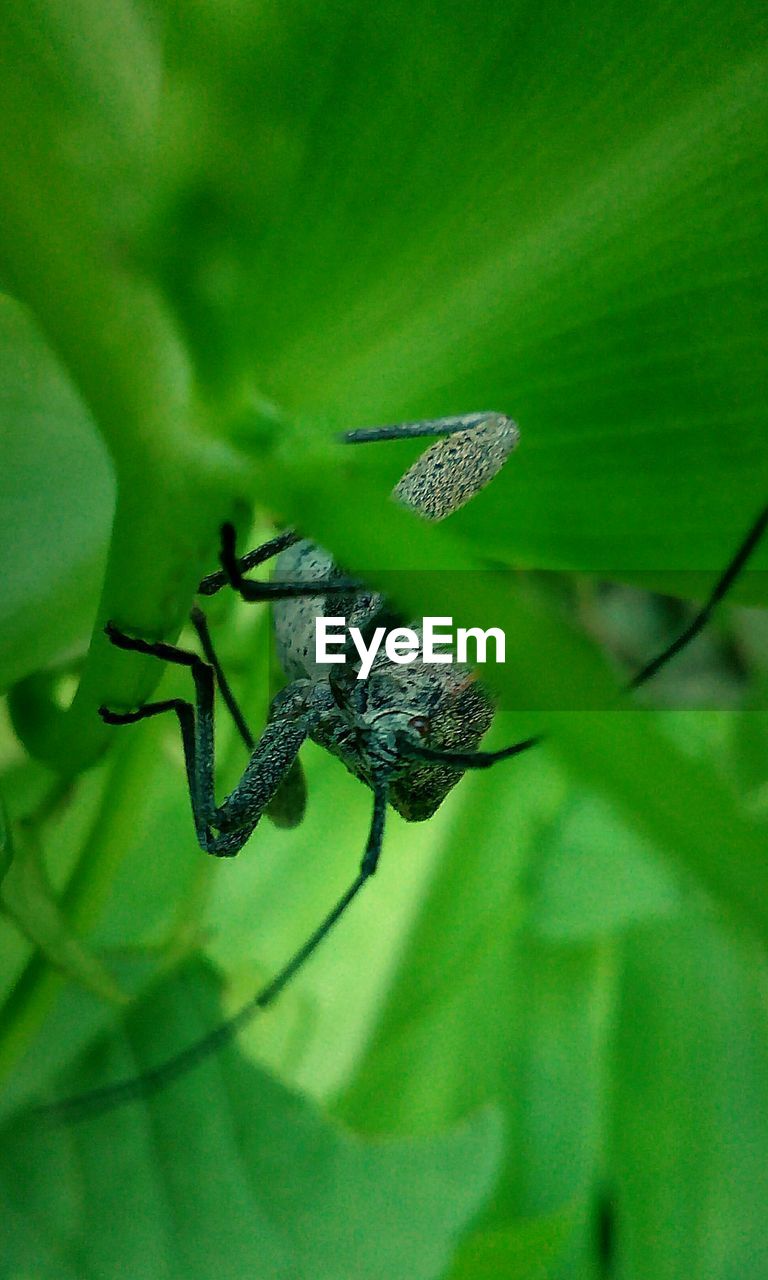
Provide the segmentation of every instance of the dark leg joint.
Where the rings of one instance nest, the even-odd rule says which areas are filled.
[[[176,646],[161,642],[151,642],[138,637],[130,636],[119,630],[113,622],[109,620],[104,629],[105,633],[113,644],[120,649],[136,652],[180,665],[192,667],[201,662],[198,656]]]
[[[172,699],[166,701],[151,703],[139,708],[135,711],[124,713],[115,712],[104,706],[98,707],[98,713],[105,723],[111,725],[122,725],[135,723],[172,710],[178,714],[180,710],[188,705],[182,699]]]
[[[291,529],[287,529],[239,559],[239,573],[241,574],[274,558],[281,552],[299,541],[299,535]],[[204,578],[199,585],[198,592],[205,596],[212,596],[229,583],[229,576],[221,569]]]
[[[236,532],[234,526],[228,522],[222,525],[221,530],[220,564],[224,575],[229,585],[239,592],[243,583],[243,578],[236,554]]]
[[[361,878],[367,879],[373,876],[376,872],[378,866],[380,854],[380,848],[369,853],[366,853],[361,863],[360,870]]]
[[[128,635],[119,629],[113,621],[109,620],[104,627],[104,632],[112,644],[119,648],[124,650],[146,652],[146,648],[149,642]]]

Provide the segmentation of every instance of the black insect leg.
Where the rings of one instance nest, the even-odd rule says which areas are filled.
[[[266,810],[272,822],[279,827],[290,828],[297,826],[302,820],[306,806],[306,786],[300,761],[297,757],[291,765]],[[214,670],[218,687],[243,742],[250,753],[255,749],[255,742],[241,709],[235,697],[216,653],[205,616],[198,608],[191,610],[190,619],[197,633],[206,660]]]
[[[310,957],[340,918],[368,880],[375,874],[381,853],[389,789],[387,781],[381,780],[374,785],[374,805],[371,824],[365,850],[358,875],[333,908],[309,938],[284,967],[238,1016],[246,1022],[255,1010],[265,1008],[275,1000],[292,978]]]
[[[214,794],[214,668],[193,653],[164,643],[150,642],[123,634],[112,624],[108,624],[107,633],[114,644],[121,648],[142,653],[190,668],[195,682],[196,706],[179,698],[153,703],[128,714],[114,712],[102,707],[99,712],[108,724],[127,724],[168,711],[176,712],[181,729],[187,775],[196,832],[201,848],[215,856],[234,856],[246,842],[283,779],[289,771],[311,727],[309,718],[299,715],[285,716],[270,722],[253,750],[247,767],[238,785],[220,807],[216,805]]]
[[[504,414],[493,412],[477,412],[460,416],[352,430],[339,437],[342,442],[349,444],[428,437],[435,441],[410,465],[393,490],[394,499],[426,520],[438,522],[457,511],[494,478],[518,443],[520,434],[516,423]]]
[[[111,642],[118,648],[141,653],[191,668],[195,687],[196,709],[189,701],[174,699],[150,703],[130,713],[118,713],[101,706],[98,712],[106,723],[117,725],[129,724],[170,711],[174,711],[180,724],[188,784],[198,842],[205,851],[214,853],[215,838],[210,828],[215,809],[213,774],[214,746],[213,716],[214,698],[214,674],[212,669],[195,654],[161,642],[150,642],[123,633],[110,621],[104,629]]]
[[[247,840],[292,768],[302,745],[306,741],[313,723],[312,717],[307,714],[289,714],[269,721],[256,745],[240,782],[217,809],[213,821],[220,833],[213,852],[226,855],[237,851]]]
[[[289,599],[296,599],[329,594],[348,594],[352,591],[364,590],[361,583],[350,580],[337,579],[313,582],[260,582],[244,578],[242,567],[244,563],[236,554],[236,534],[233,526],[227,523],[222,526],[220,558],[224,580],[247,602],[265,602]]]
[[[231,525],[222,530],[223,558],[227,564],[228,574],[223,569],[203,580],[199,589],[203,594],[212,595],[233,578],[236,590],[244,586],[248,599],[267,601],[277,599],[319,594],[327,590],[349,592],[351,584],[298,584],[246,583],[242,576],[244,571],[267,561],[298,541],[298,535],[289,529],[242,558],[235,557],[234,544],[235,534]],[[291,766],[267,809],[270,819],[278,826],[291,829],[300,823],[306,807],[306,784],[298,757]],[[242,739],[249,751],[254,749],[255,742],[216,654],[205,617],[201,610],[193,608],[190,619],[198,635],[205,657],[214,670],[219,690]]]
[[[237,565],[237,574],[241,575],[249,570],[267,562],[300,540],[300,536],[293,529],[287,529],[238,560]],[[198,593],[207,596],[212,596],[224,587],[230,584],[231,578],[221,569],[205,577],[198,586]]]
[[[38,1109],[38,1114],[57,1123],[72,1122],[101,1113],[125,1102],[154,1095],[231,1041],[240,1029],[247,1025],[256,1014],[273,1003],[330,932],[377,868],[382,845],[388,794],[388,780],[380,777],[374,784],[374,806],[371,824],[359,873],[346,891],[307,940],[276,975],[245,1005],[234,1015],[179,1053],[139,1076],[128,1078]]]
[[[211,638],[206,617],[199,608],[193,608],[190,614],[190,620],[197,634],[207,662],[213,669],[219,691],[228,709],[242,740],[249,752],[254,750],[255,741],[220,663]]]
[[[765,506],[724,571],[719,577],[706,602],[686,629],[666,648],[643,666],[628,684],[627,689],[632,690],[638,688],[650,680],[697,636],[707,624],[717,606],[732,588],[765,534],[768,523],[768,506]]]

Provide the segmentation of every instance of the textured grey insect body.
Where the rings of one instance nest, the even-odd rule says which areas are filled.
[[[408,821],[429,819],[462,775],[461,770],[436,762],[418,761],[399,752],[398,743],[410,736],[442,752],[474,752],[494,715],[491,701],[468,667],[427,664],[418,659],[407,665],[393,663],[380,651],[367,680],[357,681],[358,666],[349,657],[342,677],[334,676],[335,668],[315,661],[315,617],[331,615],[363,630],[374,628],[389,613],[385,597],[362,589],[347,596],[330,594],[276,602],[274,614],[278,657],[286,676],[306,692],[307,704],[317,711],[309,737],[340,759],[355,776],[372,786],[375,773],[387,772],[390,780],[389,801]],[[451,420],[454,433],[437,441],[415,461],[397,485],[392,496],[427,520],[438,521],[458,509],[493,478],[519,440],[517,425],[501,414],[477,414]],[[282,552],[276,561],[276,578],[294,582],[342,582],[348,577],[326,550],[304,539]]]
[[[235,532],[229,524],[222,529],[221,570],[200,583],[200,594],[209,595],[230,584],[246,600],[275,603],[277,647],[289,683],[272,702],[268,723],[258,743],[251,736],[216,657],[202,612],[191,613],[208,662],[183,649],[126,635],[112,622],[106,629],[114,645],[190,667],[195,681],[196,704],[177,700],[149,704],[128,714],[100,708],[105,721],[121,725],[171,711],[179,718],[197,839],[204,850],[216,856],[233,857],[244,845],[265,812],[282,826],[296,826],[304,812],[305,792],[298,756],[302,743],[310,737],[333,753],[374,792],[374,818],[361,874],[372,876],[380,853],[384,814],[389,803],[410,820],[429,818],[458,779],[492,718],[492,706],[467,667],[428,667],[416,660],[407,668],[378,655],[367,681],[358,681],[349,667],[346,681],[315,660],[315,621],[318,616],[338,616],[363,629],[376,623],[388,608],[383,596],[346,577],[327,552],[290,529],[240,559],[235,553]],[[427,436],[439,438],[408,469],[392,494],[397,501],[430,521],[440,520],[463,505],[493,478],[518,442],[517,425],[500,413],[478,413],[459,417],[348,432],[345,443]],[[214,692],[217,685],[251,754],[238,786],[219,804],[214,796]],[[245,570],[278,557],[279,578],[267,584],[244,578]]]
[[[390,776],[389,802],[410,822],[429,818],[462,775],[460,770],[437,763],[420,762],[399,752],[398,742],[410,735],[444,751],[474,751],[491,722],[494,706],[468,666],[427,664],[418,659],[406,665],[392,663],[380,649],[367,680],[356,679],[360,663],[349,653],[342,669],[315,662],[315,616],[335,616],[364,632],[388,618],[388,603],[382,595],[365,592],[282,601],[274,606],[278,658],[295,694],[301,690],[316,714],[309,737],[340,759],[351,773],[370,786],[377,768]],[[282,553],[276,565],[276,577],[296,582],[343,581],[348,578],[327,552],[307,540]]]

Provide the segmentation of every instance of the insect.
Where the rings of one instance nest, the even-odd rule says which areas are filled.
[[[331,611],[366,633],[388,615],[384,596],[349,578],[324,549],[288,529],[240,559],[237,554],[233,527],[222,528],[221,569],[201,581],[199,593],[208,597],[229,584],[246,601],[273,602],[277,652],[289,683],[273,699],[266,727],[257,743],[252,737],[216,655],[203,612],[194,608],[191,617],[204,657],[170,644],[149,642],[108,623],[107,633],[115,646],[190,668],[196,702],[175,699],[153,702],[127,713],[99,708],[106,723],[123,726],[166,713],[176,714],[180,727],[195,831],[202,850],[227,858],[239,853],[265,812],[279,825],[296,826],[304,812],[305,790],[297,753],[309,737],[340,759],[373,793],[372,817],[357,876],[315,930],[278,973],[236,1015],[181,1052],[142,1075],[42,1108],[62,1118],[76,1118],[158,1090],[230,1039],[258,1011],[273,1003],[377,870],[389,804],[410,821],[429,819],[466,770],[488,767],[529,750],[542,740],[536,735],[491,753],[477,748],[495,713],[492,700],[467,666],[396,665],[379,653],[367,680],[357,680],[353,665],[340,678],[313,658],[314,620]],[[501,413],[476,413],[459,417],[347,432],[342,438],[346,444],[421,436],[439,438],[408,469],[393,491],[394,498],[427,520],[438,521],[460,508],[493,479],[519,441],[518,427]],[[706,602],[682,635],[641,669],[627,687],[635,689],[646,682],[699,633],[754,551],[768,524],[767,506],[747,535]],[[217,687],[251,756],[238,785],[219,805],[214,798],[214,694]],[[276,579],[266,583],[246,579],[248,570],[276,558]]]

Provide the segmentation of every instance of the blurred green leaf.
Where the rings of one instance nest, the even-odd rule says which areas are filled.
[[[580,941],[613,933],[638,921],[671,915],[680,907],[680,890],[657,850],[652,849],[629,824],[621,822],[606,803],[591,797],[570,800],[564,807],[559,821],[541,842],[535,880],[533,912],[535,930],[550,941]]]
[[[311,431],[481,408],[501,408],[521,421],[520,453],[494,486],[456,518],[455,528],[489,553],[519,564],[602,571],[717,570],[768,497],[768,460],[765,449],[765,207],[768,58],[763,6],[748,0],[724,7],[697,0],[678,15],[661,1],[620,12],[607,0],[591,5],[588,24],[568,7],[487,0],[479,12],[454,2],[417,13],[402,0],[367,10],[356,5],[236,5],[226,17],[212,0],[201,0],[169,26],[169,59],[177,88],[166,100],[168,174],[164,216],[155,226],[151,252],[203,367],[246,369],[269,399],[311,423]],[[748,586],[753,599],[766,600],[765,579]]]
[[[110,466],[87,413],[39,335],[29,315],[9,298],[0,295],[0,539],[9,552],[4,559],[0,597],[0,687],[5,688],[39,668],[63,659],[85,646],[95,612],[107,547],[114,496]]]
[[[117,502],[106,574],[89,659],[72,706],[65,713],[40,685],[28,686],[17,708],[17,724],[31,750],[63,772],[73,774],[96,760],[109,739],[95,712],[100,702],[143,702],[154,686],[147,662],[119,663],[100,631],[108,617],[121,619],[148,634],[178,633],[222,519],[242,505],[244,482],[235,457],[213,440],[188,356],[154,282],[141,271],[134,254],[137,231],[151,197],[152,156],[161,73],[159,37],[148,15],[128,0],[108,6],[89,0],[65,6],[57,0],[36,0],[30,5],[13,1],[5,16],[0,52],[0,191],[4,214],[0,269],[15,297],[31,309],[41,335],[70,378],[112,456],[117,484]],[[41,533],[35,526],[25,540]]]
[[[0,276],[18,305],[0,305],[1,529],[10,548],[3,587],[0,676],[15,681],[14,720],[28,747],[73,775],[112,742],[95,709],[144,702],[160,679],[160,664],[110,650],[99,630],[108,616],[147,636],[178,635],[201,573],[213,567],[220,521],[261,512],[296,522],[351,567],[377,574],[416,567],[457,571],[394,593],[411,612],[491,613],[509,636],[497,744],[543,729],[550,745],[483,777],[466,778],[435,821],[416,831],[393,820],[376,885],[281,1004],[238,1044],[371,1132],[409,1136],[382,1146],[343,1135],[233,1052],[151,1102],[65,1134],[5,1128],[4,1271],[43,1276],[216,1274],[286,1276],[444,1275],[470,1221],[474,1232],[456,1266],[594,1280],[606,1273],[764,1280],[764,961],[721,915],[768,936],[762,729],[730,715],[714,736],[700,712],[686,720],[625,711],[614,674],[576,625],[524,581],[484,583],[472,570],[485,562],[609,573],[696,596],[723,567],[768,495],[765,412],[766,21],[755,0],[582,10],[485,0],[479,8],[285,2],[9,0],[0,37]],[[309,751],[310,813],[303,831],[258,833],[251,853],[225,867],[196,856],[175,726],[143,725],[69,795],[69,810],[35,815],[63,928],[109,958],[128,990],[141,992],[160,964],[191,950],[214,956],[235,1002],[310,929],[358,859],[371,797],[339,768]],[[122,1073],[171,1053],[217,1020],[218,1002],[193,972],[137,1008],[148,1024],[85,1065],[111,1015],[101,1000],[61,979],[10,927],[0,937],[5,1114],[41,1091]],[[414,448],[338,449],[338,428],[489,407],[520,419],[522,447],[496,482],[445,528],[427,528],[387,500]],[[95,636],[71,713],[57,710],[65,690],[37,673],[77,652],[94,617]],[[251,723],[263,724],[264,667],[233,622],[235,684],[252,662]],[[727,630],[751,705],[759,705],[760,640]],[[93,576],[109,516],[110,479],[90,423],[109,449],[118,498],[102,597]],[[504,1112],[505,1146],[483,1118],[447,1138],[431,1137],[490,1100]],[[739,584],[742,599],[767,603],[765,571]],[[567,1213],[559,1257],[547,1227]],[[19,748],[0,727],[4,766]],[[178,672],[166,681],[171,696],[188,696]]]
[[[508,1138],[502,1177],[481,1224],[481,1230],[504,1230],[511,1219],[569,1211],[558,1237],[569,1264],[588,1266],[595,1252],[589,1202],[599,1172],[602,1143],[601,1092],[606,1070],[616,975],[611,946],[603,938],[574,948],[541,941],[532,931],[531,871],[540,845],[555,818],[562,796],[562,780],[530,759],[517,761],[517,776],[489,792],[484,778],[465,780],[460,810],[449,832],[397,966],[372,1035],[339,1103],[343,1117],[371,1132],[432,1132],[492,1098],[503,1104]],[[410,1065],[394,1091],[390,1083],[402,1062]],[[539,1256],[530,1257],[530,1268],[543,1265]]]
[[[0,884],[3,881],[12,863],[14,854],[10,826],[1,793],[0,796]]]
[[[768,1036],[765,957],[750,942],[728,935],[718,922],[692,909],[681,920],[650,925],[631,934],[626,943],[626,974],[621,997],[615,1069],[615,1105],[608,1173],[617,1225],[617,1267],[628,1280],[672,1280],[683,1275],[764,1280],[768,1258],[768,1233],[764,1211],[768,1189],[765,1153],[768,1146]]]
[[[366,1143],[323,1118],[316,1109],[230,1052],[208,1062],[155,1101],[136,1103],[116,1113],[57,1130],[40,1118],[23,1120],[5,1133],[0,1171],[3,1206],[0,1247],[4,1275],[33,1273],[42,1280],[125,1272],[138,1279],[223,1276],[271,1280],[290,1276],[320,1279],[399,1280],[404,1270],[415,1280],[441,1276],[450,1260],[457,1237],[491,1190],[499,1149],[499,1126],[490,1110],[437,1138]],[[165,986],[132,1017],[128,1038],[113,1038],[100,1051],[88,1075],[68,1076],[68,1089],[146,1066],[216,1022],[219,1006],[211,979],[200,968]],[[73,1175],[80,1190],[72,1195]]]
[[[51,964],[72,980],[83,984],[106,1000],[118,1003],[124,998],[118,986],[100,959],[83,944],[72,931],[55,898],[34,833],[27,829],[22,840],[17,842],[15,857],[3,882],[0,898],[0,906]]]
[[[569,1225],[567,1213],[552,1214],[549,1218],[525,1221],[503,1231],[484,1232],[471,1235],[462,1246],[447,1280],[496,1280],[502,1276],[507,1280],[545,1280],[553,1274],[551,1266],[561,1249]]]

